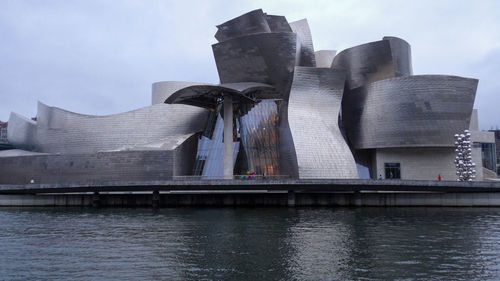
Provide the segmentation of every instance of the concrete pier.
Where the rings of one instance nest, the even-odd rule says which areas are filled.
[[[0,195],[0,207],[17,206],[45,206],[50,207],[65,206],[108,207],[155,207],[198,206],[271,206],[294,207],[318,206],[331,207],[388,207],[411,206],[446,207],[500,207],[500,193],[358,193],[294,193],[294,201],[288,192],[275,193],[159,193],[159,200],[154,202],[150,193],[116,193],[100,194],[100,201],[96,206],[93,194],[80,194]]]
[[[160,194],[158,190],[154,190],[156,191],[153,191],[152,198],[152,207],[154,208],[158,208],[160,205]]]
[[[101,203],[100,202],[100,196],[99,192],[94,192],[92,196],[92,206],[98,208],[96,207],[100,207]]]
[[[296,199],[295,192],[293,191],[288,191],[287,204],[287,206],[292,207],[294,207],[296,204]]]

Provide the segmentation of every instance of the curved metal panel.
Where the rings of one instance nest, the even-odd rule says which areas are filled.
[[[255,103],[257,99],[266,99],[279,97],[273,86],[261,83],[248,82],[246,83],[231,83],[216,85],[196,85],[183,88],[177,91],[165,100],[165,103],[170,104],[187,104],[211,109],[215,109],[219,102],[220,97],[224,95],[231,95],[234,101],[238,101],[240,103]]]
[[[316,65],[314,50],[311,32],[306,18],[301,20],[289,23],[290,26],[293,32],[297,34],[301,42],[300,61],[298,65],[303,66],[315,67]]]
[[[338,127],[338,119],[344,87],[345,72],[326,68],[296,67],[287,110],[288,116],[288,122],[295,149],[299,178],[359,178],[354,158]]]
[[[32,120],[14,112],[11,112],[9,119],[8,131],[7,132],[7,137],[10,143],[15,147],[24,149],[31,150],[35,148],[34,137],[36,133],[36,122]]]
[[[268,24],[267,17],[260,8],[256,10],[252,11],[235,18],[217,26],[218,30],[214,37],[220,42],[222,42],[232,38],[239,37],[245,35],[260,33],[268,33],[272,31]]]
[[[395,66],[394,71],[395,69],[395,77],[408,76],[413,75],[412,64],[411,51],[411,47],[409,43],[404,40],[396,37],[387,36],[382,39],[389,41],[393,62]]]
[[[152,84],[152,105],[157,104],[164,103],[166,99],[170,97],[174,93],[184,88],[191,86],[197,85],[201,85],[202,83],[191,82],[177,81],[163,81],[157,82]]]
[[[420,75],[418,76],[400,77],[378,81],[354,90],[350,94],[345,96],[342,105],[342,120],[349,139],[355,149],[381,148],[388,147],[439,146],[453,146],[455,133],[468,129],[478,81],[479,80],[454,76],[434,75]]]
[[[216,44],[212,45],[215,59],[221,83],[255,82],[269,84],[275,86],[281,94],[286,92],[291,82],[293,70],[296,63],[297,51],[297,35],[294,33],[262,33],[236,38]]]
[[[336,54],[336,50],[319,50],[321,51],[317,51],[314,53],[316,62],[316,67],[323,68],[330,68],[332,64],[334,58]]]
[[[270,15],[266,15],[268,24],[271,30],[271,32],[292,32],[292,30],[288,22],[284,16]]]
[[[179,105],[159,104],[115,115],[101,116],[93,116],[78,114],[39,103],[38,110],[36,133],[34,139],[36,151],[54,153],[90,153],[99,151],[127,149],[144,146],[158,144],[159,148],[170,149],[166,146],[180,142],[186,136],[203,130],[207,114],[207,110],[186,105]]]
[[[404,40],[394,37],[384,37],[384,40],[369,43],[353,47],[340,52],[334,59],[331,68],[345,70],[347,73],[347,85],[348,89],[353,89],[375,81],[381,80],[394,77],[407,76],[412,75],[411,60],[411,49],[409,44]]]

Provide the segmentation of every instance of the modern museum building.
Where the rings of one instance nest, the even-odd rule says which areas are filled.
[[[422,180],[456,180],[454,135],[465,130],[471,130],[473,160],[477,165],[477,180],[484,180],[495,170],[496,160],[494,133],[478,131],[477,111],[473,109],[478,80],[450,75],[413,75],[411,48],[406,41],[396,37],[385,37],[381,40],[349,48],[337,53],[332,50],[315,51],[307,19],[289,23],[284,16],[269,15],[260,10],[254,10],[217,26],[216,42],[212,47],[221,84],[169,81],[154,83],[152,87],[152,105],[128,112],[105,116],[93,116],[74,113],[39,102],[36,118],[27,118],[12,112],[8,121],[7,137],[13,149],[0,151],[0,184],[41,183],[66,183],[124,181],[157,181],[186,178],[213,179],[230,179],[251,173],[258,177],[304,179],[343,179],[370,178]]]

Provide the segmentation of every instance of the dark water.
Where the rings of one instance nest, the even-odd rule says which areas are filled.
[[[325,209],[261,208],[254,209],[236,208],[173,208],[157,210],[136,209],[0,208],[0,279],[7,280],[216,280],[363,280],[371,279],[394,280],[500,280],[500,209],[462,208],[337,208]]]

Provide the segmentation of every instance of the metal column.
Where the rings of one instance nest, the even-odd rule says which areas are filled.
[[[232,96],[226,95],[223,100],[224,116],[224,133],[223,137],[224,145],[224,179],[233,179],[233,111]]]

